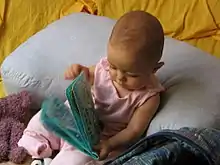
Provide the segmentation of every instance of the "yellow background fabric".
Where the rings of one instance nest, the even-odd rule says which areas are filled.
[[[3,59],[10,53],[18,46],[25,41],[34,34],[39,31],[45,27],[50,23],[58,19],[64,15],[70,14],[74,11],[81,11],[83,7],[83,3],[77,3],[76,0],[0,0],[0,21],[1,19],[0,26],[0,63],[2,63]]]
[[[190,43],[220,58],[220,0],[97,0],[98,12],[99,15],[105,16],[113,18],[118,18],[126,12],[133,10],[143,10],[148,12],[152,14],[158,18],[161,22],[163,26],[166,35],[170,36],[179,40],[185,41]]]
[[[149,12],[157,17],[161,21],[166,35],[170,36],[179,40],[185,41],[214,55],[220,57],[220,0],[143,0],[0,0],[0,65],[6,57],[17,47],[31,36],[45,27],[52,22],[66,15],[76,12],[85,11],[95,15],[96,11],[99,15],[117,19],[126,12],[133,10],[143,10]],[[0,97],[4,96],[2,84],[0,84]]]
[[[16,48],[34,34],[44,28],[49,24],[54,21],[61,18],[61,17],[69,14],[74,12],[78,12],[82,11],[84,7],[84,3],[76,0],[0,0],[0,66],[7,55],[8,55]],[[2,82],[0,79],[0,98],[5,95],[3,88]]]

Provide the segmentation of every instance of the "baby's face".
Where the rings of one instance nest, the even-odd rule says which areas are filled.
[[[151,76],[155,68],[151,66],[147,66],[148,61],[144,61],[136,58],[137,56],[131,52],[126,51],[118,49],[119,48],[115,49],[110,46],[108,48],[108,54],[109,70],[112,81],[113,81],[124,88],[130,90],[137,90],[143,88],[148,84],[150,80],[150,76]]]

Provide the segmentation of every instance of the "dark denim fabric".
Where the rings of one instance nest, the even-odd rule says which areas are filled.
[[[147,137],[141,140],[134,145],[120,156],[113,160],[106,162],[105,165],[198,165],[220,165],[220,131],[213,129],[206,129],[186,128],[188,127],[177,130],[164,130]]]

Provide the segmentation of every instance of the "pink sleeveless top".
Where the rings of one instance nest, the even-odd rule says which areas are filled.
[[[119,97],[117,91],[110,78],[109,71],[109,66],[107,58],[102,58],[96,66],[94,76],[94,82],[93,86],[92,91],[95,107],[98,112],[99,118],[103,122],[104,126],[104,130],[103,132],[104,136],[110,137],[124,129],[125,129],[131,118],[136,109],[144,103],[151,97],[155,95],[160,92],[164,91],[164,89],[155,76],[156,75],[152,75],[151,82],[146,89],[134,91],[122,98]]]

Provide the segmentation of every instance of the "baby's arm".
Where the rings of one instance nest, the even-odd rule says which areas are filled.
[[[122,147],[123,148],[139,139],[143,134],[147,128],[151,120],[155,114],[157,110],[160,103],[160,94],[158,94],[152,97],[148,100],[140,107],[136,110],[128,125],[126,129],[123,130],[114,136],[109,139],[108,142],[111,149],[112,150],[117,150],[117,149]]]
[[[73,64],[68,68],[67,69],[64,74],[65,78],[65,79],[69,80],[73,80],[74,79],[83,71],[84,71],[92,86],[94,81],[94,76],[95,66],[88,67],[78,64]]]

